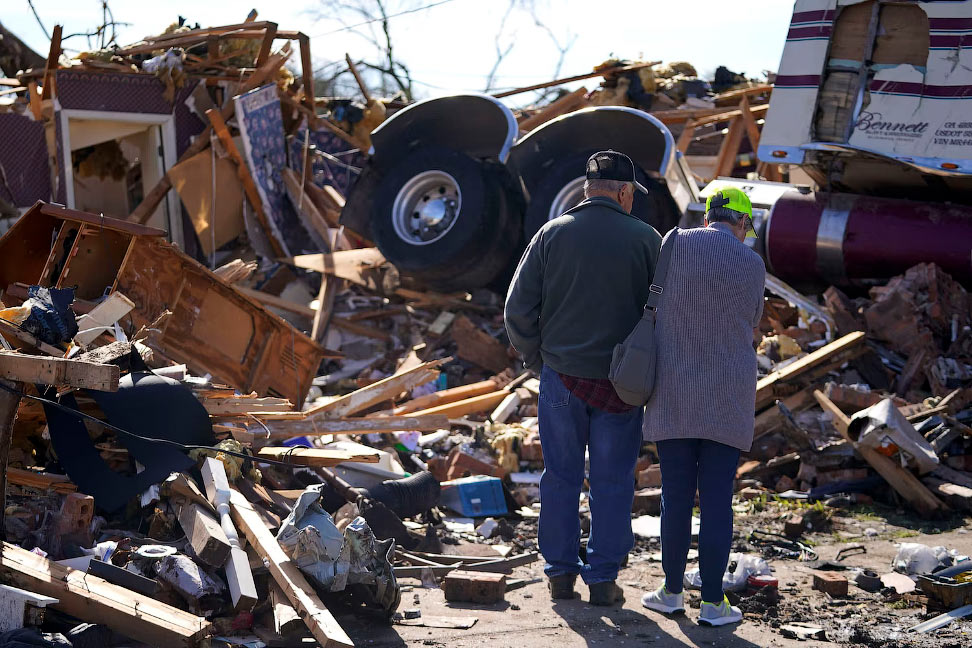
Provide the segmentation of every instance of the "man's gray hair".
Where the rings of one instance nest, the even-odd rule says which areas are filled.
[[[738,223],[740,219],[744,217],[744,214],[728,208],[726,207],[713,207],[706,213],[706,217],[710,223],[723,222],[734,225]]]
[[[625,185],[634,184],[629,181],[623,181],[604,179],[589,179],[585,181],[584,192],[586,197],[591,197],[592,195],[613,194],[617,193]]]

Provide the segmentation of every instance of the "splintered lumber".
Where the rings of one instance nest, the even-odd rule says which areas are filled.
[[[500,373],[509,367],[510,360],[506,346],[500,341],[479,328],[467,316],[461,315],[455,318],[451,328],[451,337],[457,345],[456,355],[460,358],[496,373]]]
[[[210,512],[195,502],[190,502],[180,508],[178,515],[178,520],[195,555],[206,564],[214,568],[222,567],[227,561],[232,547],[220,524]]]
[[[275,581],[271,581],[268,586],[271,606],[274,622],[274,628],[277,635],[284,637],[295,633],[304,628],[304,624],[301,618],[288,601],[286,596],[282,591]]]
[[[775,388],[779,385],[797,379],[812,380],[840,365],[858,356],[866,350],[864,343],[866,335],[861,331],[855,331],[782,368],[757,381],[756,408],[761,409],[775,400]]]
[[[66,494],[77,491],[77,486],[66,476],[43,472],[37,472],[8,466],[6,473],[7,482],[14,485],[42,490],[52,490],[60,494]]]
[[[233,519],[254,549],[267,563],[271,576],[304,621],[313,636],[323,648],[342,646],[351,648],[354,644],[324,605],[295,563],[288,557],[252,505],[237,490],[232,490],[230,500]]]
[[[346,280],[379,293],[393,292],[398,286],[397,271],[389,273],[390,266],[382,253],[376,248],[362,248],[358,249],[337,251],[330,254],[319,254],[299,255],[283,261],[297,267],[314,271]]]
[[[489,419],[495,423],[505,423],[508,418],[516,411],[520,404],[531,399],[531,392],[523,388],[518,388],[507,395],[490,415]]]
[[[467,415],[479,413],[491,410],[499,405],[511,393],[505,389],[491,393],[411,413],[415,416],[425,416],[435,414],[445,415],[449,418],[460,418]]]
[[[28,355],[5,351],[0,351],[0,377],[12,380],[49,385],[59,385],[104,391],[117,391],[120,372],[119,366],[107,364],[99,364],[78,360]]]
[[[237,416],[249,413],[284,412],[293,412],[293,405],[288,399],[269,397],[260,398],[245,396],[235,396],[228,398],[208,398],[200,399],[207,412],[212,416]]]
[[[228,560],[225,564],[225,573],[235,611],[249,611],[256,604],[258,597],[247,557],[240,543],[238,534],[231,518],[230,503],[231,492],[223,463],[212,457],[207,457],[203,463],[201,470],[209,500],[216,509],[220,519],[220,524],[231,547]]]
[[[380,460],[378,453],[357,453],[345,451],[314,448],[282,447],[268,447],[261,448],[258,452],[258,456],[297,465],[316,467],[331,467],[345,462],[368,463],[376,463]]]
[[[523,132],[528,132],[541,125],[557,117],[580,108],[585,102],[585,96],[588,90],[584,87],[580,87],[571,93],[567,94],[546,106],[534,114],[524,119],[518,123],[519,130]]]
[[[754,432],[754,440],[774,431],[783,425],[784,417],[779,407],[772,406],[755,417]],[[781,402],[788,410],[794,413],[809,408],[814,402],[813,389],[807,388],[785,398]]]
[[[64,351],[41,340],[32,334],[5,320],[0,319],[0,333],[5,337],[11,337],[19,341],[48,355],[59,357],[63,355]]]
[[[400,415],[451,403],[495,392],[500,389],[500,385],[493,379],[483,381],[462,386],[443,390],[422,396],[408,401],[393,410],[393,414]]]
[[[815,390],[813,394],[823,409],[832,416],[834,427],[846,441],[850,442],[858,453],[875,471],[879,473],[894,490],[913,506],[917,513],[923,517],[932,517],[940,513],[946,512],[950,509],[939,499],[912,473],[890,458],[869,447],[861,446],[851,439],[848,432],[851,419],[845,414],[822,392]]]
[[[243,94],[262,85],[270,79],[275,77],[278,71],[291,54],[291,47],[288,41],[278,53],[270,56],[264,65],[257,68],[241,85],[238,90],[238,94]],[[130,215],[128,220],[143,224],[149,220],[157,207],[172,187],[171,180],[167,173],[144,197],[142,201]],[[197,135],[193,142],[180,157],[177,163],[186,161],[204,150],[210,142],[208,126],[201,134]],[[227,101],[220,114],[224,121],[232,117],[235,111],[235,101]]]
[[[325,414],[332,418],[349,416],[367,409],[381,402],[394,399],[403,392],[437,379],[439,373],[437,368],[452,358],[445,358],[422,364],[409,371],[389,377],[322,405],[306,410],[307,417]]]
[[[594,72],[548,81],[533,85],[502,92],[492,95],[497,99],[537,90],[553,87],[580,80],[598,77],[609,77],[618,75],[626,72],[638,70],[658,65],[663,61],[655,61],[653,62],[646,62],[622,66],[610,67],[598,70]]]
[[[121,318],[135,308],[135,304],[123,294],[116,291],[109,296],[106,300],[98,304],[88,313],[81,316],[78,320],[79,331],[74,338],[75,342],[83,346],[89,345],[100,335],[111,327]]]
[[[329,230],[330,226],[327,220],[307,194],[302,186],[298,175],[293,169],[283,168],[282,174],[288,196],[294,208],[308,232],[314,234],[324,242],[329,241],[330,236]]]
[[[429,432],[449,428],[449,418],[442,414],[419,416],[412,415],[363,418],[329,419],[321,417],[313,417],[295,420],[280,420],[272,415],[259,415],[255,415],[270,428],[271,432],[268,440],[273,441],[283,440],[297,436],[319,436],[333,434],[362,434],[376,432],[415,431]],[[258,428],[257,435],[264,431]]]
[[[922,480],[931,490],[934,493],[952,507],[958,510],[963,510],[968,511],[972,510],[972,488],[967,487],[955,484],[931,477],[926,476]]]
[[[133,640],[156,646],[192,648],[201,644],[211,627],[205,618],[199,617],[128,589],[110,583],[99,577],[55,563],[39,555],[8,543],[3,543],[0,559],[3,581],[33,592],[58,599],[55,609],[90,623],[101,624]]]

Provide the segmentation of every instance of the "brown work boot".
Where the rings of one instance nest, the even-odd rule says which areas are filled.
[[[590,604],[598,606],[612,606],[618,603],[623,603],[625,599],[621,588],[613,580],[604,582],[594,583],[589,585],[590,597]]]
[[[574,586],[576,579],[576,575],[572,574],[565,574],[548,578],[548,586],[550,593],[552,599],[572,599],[577,596],[574,590]]]

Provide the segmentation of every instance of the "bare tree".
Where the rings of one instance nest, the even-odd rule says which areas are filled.
[[[61,37],[61,42],[77,37],[82,36],[87,39],[87,45],[89,49],[95,48],[101,50],[116,44],[117,40],[117,26],[128,26],[132,23],[116,21],[107,0],[98,0],[101,10],[102,16],[100,25],[88,31],[66,34]],[[38,24],[49,40],[51,36],[34,5],[32,0],[26,0]]]
[[[502,18],[494,40],[494,45],[496,53],[496,59],[488,75],[484,91],[488,93],[493,89],[497,71],[503,61],[514,48],[516,33],[509,34],[509,39],[505,45],[501,44],[506,31],[506,27],[510,16],[518,4],[523,0],[510,0],[506,10]]]
[[[425,0],[321,0],[321,6],[316,12],[316,17],[337,20],[343,27],[339,31],[347,31],[358,35],[373,47],[374,53],[355,63],[372,72],[372,77],[377,76],[379,90],[384,94],[400,93],[407,102],[413,100],[413,81],[409,67],[398,58],[394,45],[391,19],[397,16],[432,7],[442,3],[429,3]],[[343,72],[333,77],[335,83]]]

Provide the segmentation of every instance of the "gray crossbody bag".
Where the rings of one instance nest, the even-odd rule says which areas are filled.
[[[621,400],[630,405],[643,406],[648,402],[654,390],[656,366],[656,345],[654,332],[657,308],[663,293],[678,227],[668,233],[663,240],[655,269],[648,299],[641,318],[626,339],[615,347],[608,376]]]

